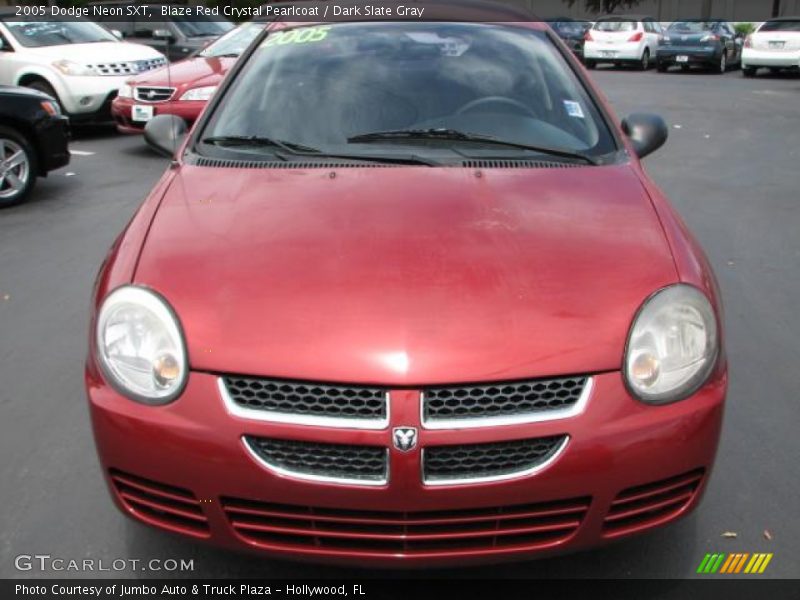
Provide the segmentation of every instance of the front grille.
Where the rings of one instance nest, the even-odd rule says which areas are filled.
[[[422,421],[427,428],[445,428],[465,426],[489,426],[501,424],[506,421],[521,422],[550,419],[570,416],[580,410],[582,402],[588,399],[592,380],[585,376],[578,376],[507,383],[454,386],[430,387],[423,390]]]
[[[378,485],[386,483],[388,479],[388,451],[385,447],[354,445],[332,444],[245,436],[244,441],[254,456],[268,468],[276,472],[299,478],[326,481],[367,485]]]
[[[160,58],[132,61],[127,61],[100,63],[89,65],[94,71],[100,75],[110,76],[133,75],[144,72],[163,66],[167,64],[166,58]]]
[[[152,103],[164,102],[169,100],[175,92],[175,88],[163,87],[135,87],[134,94],[137,101]]]
[[[561,543],[576,532],[587,514],[592,499],[585,497],[543,503],[497,507],[424,512],[369,511],[277,504],[234,498],[221,498],[222,506],[235,532],[246,541],[264,548],[294,551],[312,550],[328,554],[361,553],[377,556],[418,555],[448,555],[471,552],[505,552],[540,548]]]
[[[661,524],[678,515],[693,499],[703,479],[704,469],[696,470],[667,479],[629,488],[621,492],[612,503],[604,522],[604,530],[608,536],[623,535],[645,527]]]
[[[139,477],[112,468],[108,474],[121,501],[136,517],[150,524],[173,531],[197,537],[208,537],[209,533],[208,521],[197,498],[188,490]]]
[[[388,421],[388,391],[378,387],[332,385],[230,376],[221,379],[221,392],[233,413],[249,418],[257,418],[302,424],[373,428],[384,428]]]
[[[423,450],[423,483],[435,485],[504,479],[529,474],[541,468],[556,457],[563,449],[567,442],[567,435],[549,437],[479,444],[428,447]]]

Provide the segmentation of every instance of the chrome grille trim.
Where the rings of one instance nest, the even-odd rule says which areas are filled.
[[[328,476],[291,470],[271,463],[264,458],[249,442],[246,435],[242,435],[241,440],[243,445],[248,454],[257,462],[262,466],[274,474],[284,477],[318,483],[364,486],[374,487],[387,485],[389,481],[390,465],[390,452],[388,448],[385,448],[385,461],[384,476],[381,478],[370,479],[362,478],[351,478],[335,476]]]
[[[168,87],[150,86],[134,87],[134,96],[137,101],[149,103],[155,103],[166,102],[172,98],[177,88]],[[152,98],[146,96],[152,92],[154,93]]]
[[[535,423],[569,418],[577,416],[584,411],[592,392],[594,383],[593,377],[587,377],[586,382],[580,396],[575,404],[562,409],[547,410],[504,416],[489,416],[442,419],[430,419],[425,416],[425,395],[424,391],[420,393],[420,421],[423,428],[432,430],[494,427]]]
[[[296,425],[303,425],[333,428],[379,430],[387,428],[391,417],[390,404],[390,396],[388,390],[384,396],[386,405],[385,416],[380,419],[371,419],[344,417],[328,417],[246,408],[236,403],[230,395],[225,384],[224,377],[218,377],[217,382],[219,393],[228,412],[232,415],[245,419],[276,423]]]
[[[152,70],[159,67],[166,66],[167,62],[166,58],[161,58],[147,59],[141,60],[97,63],[89,65],[97,74],[104,76],[110,76],[133,75]]]
[[[421,451],[421,457],[420,464],[422,484],[433,487],[438,486],[468,485],[472,484],[497,482],[504,481],[526,477],[536,474],[546,469],[556,461],[564,452],[570,440],[570,435],[564,435],[563,439],[553,453],[543,462],[532,467],[512,472],[495,475],[479,477],[457,478],[446,478],[426,479],[425,474],[425,447]]]

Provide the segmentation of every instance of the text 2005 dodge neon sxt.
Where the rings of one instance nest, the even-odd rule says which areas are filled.
[[[97,280],[86,378],[97,448],[115,502],[123,512],[145,523],[224,546],[301,559],[383,565],[433,565],[518,559],[589,547],[665,524],[694,509],[708,481],[718,441],[727,383],[719,293],[707,260],[673,208],[640,167],[639,158],[663,144],[667,129],[659,118],[638,114],[619,125],[574,58],[545,25],[472,3],[461,5],[477,23],[435,17],[425,22],[273,23],[243,56],[110,253]],[[149,123],[150,143],[168,149],[178,118],[164,115]]]

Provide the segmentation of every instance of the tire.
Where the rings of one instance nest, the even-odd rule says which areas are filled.
[[[42,92],[52,97],[58,104],[62,113],[66,114],[63,106],[56,92],[48,82],[42,79],[35,79],[24,85],[25,87]]]
[[[757,73],[757,67],[742,66],[742,75],[745,77],[750,78],[755,77]]]
[[[717,74],[724,74],[727,70],[728,65],[727,56],[727,52],[723,52],[718,63],[714,67],[714,72]]]
[[[38,162],[36,153],[27,139],[17,131],[8,127],[0,126],[0,208],[14,206],[26,200],[30,194],[36,182],[38,170]]]
[[[645,48],[640,61],[637,66],[638,70],[647,71],[650,67],[650,53],[649,48]]]

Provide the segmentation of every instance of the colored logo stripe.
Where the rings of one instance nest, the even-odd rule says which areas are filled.
[[[773,557],[773,553],[733,553],[729,554],[725,553],[707,553],[704,557],[697,569],[696,573],[713,574],[718,572],[721,574],[737,574],[741,573],[750,574],[759,574],[764,572],[767,566]]]

